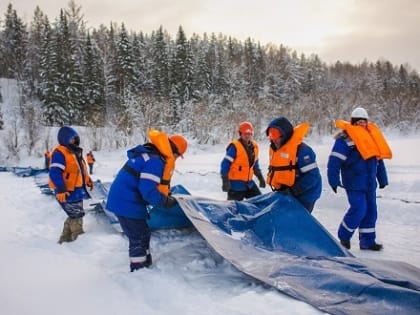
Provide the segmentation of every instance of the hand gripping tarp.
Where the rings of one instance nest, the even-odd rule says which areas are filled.
[[[290,195],[274,192],[242,201],[220,201],[190,196],[175,196],[187,216],[201,234],[216,251],[241,271],[276,288],[281,292],[312,305],[322,311],[333,314],[420,314],[420,269],[403,262],[399,262],[356,258],[336,242],[333,236]]]
[[[188,219],[179,205],[169,208],[165,208],[161,206],[154,206],[148,205],[147,209],[149,213],[149,218],[147,222],[151,230],[170,229],[176,229],[192,227],[192,222]],[[110,211],[105,208],[106,200],[110,183],[95,183],[95,187],[96,193],[100,193],[103,197],[101,204],[101,206],[107,216],[112,227],[119,232],[122,232],[118,219],[113,212]],[[191,194],[181,185],[176,185],[171,188],[171,194],[188,195]]]

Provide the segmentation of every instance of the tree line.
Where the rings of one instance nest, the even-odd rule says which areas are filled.
[[[15,123],[29,134],[41,126],[79,125],[96,128],[105,127],[114,130],[115,147],[123,146],[134,133],[140,133],[143,138],[150,127],[174,130],[188,134],[201,143],[215,143],[235,135],[239,121],[248,120],[255,124],[257,130],[262,130],[268,121],[280,115],[286,116],[294,123],[310,121],[311,131],[322,135],[333,131],[333,121],[338,118],[346,119],[354,106],[363,106],[381,126],[406,131],[418,130],[420,126],[420,77],[409,65],[395,65],[386,60],[356,64],[338,61],[334,64],[328,65],[315,54],[307,56],[282,45],[262,45],[250,38],[243,41],[221,34],[193,34],[189,39],[180,25],[174,40],[162,26],[150,34],[127,30],[124,24],[87,28],[80,6],[71,0],[67,8],[61,10],[59,16],[52,21],[37,6],[30,24],[25,24],[10,3],[0,23],[0,77],[16,80],[18,86],[20,119]],[[0,115],[0,128],[3,128],[3,119]]]

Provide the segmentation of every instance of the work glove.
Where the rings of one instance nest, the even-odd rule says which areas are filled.
[[[380,184],[379,189],[383,189],[387,186],[385,185],[381,185]]]
[[[294,185],[290,187],[290,189],[291,193],[295,196],[299,196],[302,195],[305,191],[301,185],[297,183],[294,184]]]
[[[176,199],[175,198],[171,196],[167,196],[166,199],[162,205],[165,208],[169,208],[173,207],[178,204]]]
[[[231,187],[229,179],[226,177],[222,177],[222,191],[227,192],[229,191]]]
[[[257,177],[259,181],[259,186],[260,188],[264,188],[266,187],[266,183],[264,178],[262,174],[258,174]]]
[[[94,186],[94,184],[92,180],[90,179],[92,178],[89,178],[86,184],[86,185],[90,190],[91,191],[93,190]]]
[[[337,186],[331,186],[331,190],[332,189],[334,193],[337,193]]]
[[[57,193],[56,195],[56,199],[61,203],[65,203],[68,195],[70,194],[68,192],[64,192],[62,193]]]
[[[281,185],[280,188],[279,188],[274,191],[280,192],[284,194],[290,194],[291,192],[291,190],[289,186],[285,185]]]

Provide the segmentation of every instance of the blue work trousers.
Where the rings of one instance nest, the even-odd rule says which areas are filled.
[[[368,248],[375,244],[376,234],[375,228],[377,217],[376,190],[362,191],[346,190],[348,200],[350,207],[346,213],[338,229],[338,236],[340,240],[350,240],[356,229],[359,228],[359,242],[360,248]]]

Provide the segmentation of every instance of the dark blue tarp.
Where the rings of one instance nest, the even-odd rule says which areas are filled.
[[[40,172],[34,175],[34,180],[36,184],[40,189],[43,194],[52,195],[54,194],[54,191],[49,187],[48,182],[48,172],[46,169],[44,172]]]
[[[167,209],[160,206],[148,206],[150,217],[148,224],[152,230],[165,229],[176,229],[192,227],[192,224],[186,216],[180,206],[177,206]],[[104,183],[97,179],[94,183],[94,188],[92,191],[88,191],[89,195],[85,203],[85,210],[104,212],[113,228],[119,232],[122,232],[118,219],[112,212],[108,211],[105,207],[109,188],[112,183]],[[40,188],[42,193],[53,195],[54,191],[48,187],[48,172],[35,174],[35,183]],[[185,195],[189,195],[189,193],[182,185],[176,185],[171,188],[171,193]]]
[[[176,229],[192,227],[192,222],[188,219],[179,205],[177,205],[171,208],[166,208],[159,206],[148,206],[148,210],[150,218],[147,221],[149,226],[152,230],[167,229]],[[108,218],[110,223],[117,231],[122,232],[118,219],[115,214],[105,208],[106,200],[109,188],[111,183],[107,183],[95,182],[95,188],[92,192],[92,197],[98,199],[102,198],[101,206],[103,210]],[[190,193],[181,185],[176,185],[171,188],[171,194],[189,195]]]
[[[22,167],[17,166],[13,167],[0,167],[0,171],[3,172],[12,172],[16,175],[22,177],[27,177],[36,175],[42,173],[48,173],[48,171],[47,169],[43,169],[28,167]]]
[[[201,234],[216,251],[241,271],[274,287],[286,294],[331,314],[420,314],[420,269],[408,264],[399,262],[356,258],[337,243],[332,235],[291,196],[274,192],[242,201],[220,201],[190,196],[177,196],[180,205],[190,220]]]

